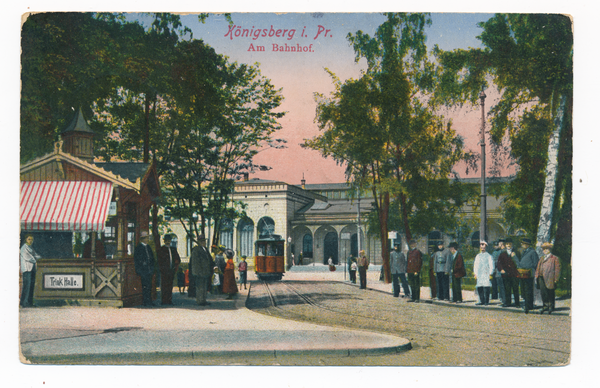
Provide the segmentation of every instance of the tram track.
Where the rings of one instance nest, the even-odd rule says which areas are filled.
[[[483,330],[473,327],[435,323],[415,322],[416,319],[402,319],[397,310],[377,307],[377,314],[370,315],[350,311],[346,308],[333,308],[317,301],[299,290],[288,282],[284,281],[270,284],[266,282],[262,282],[271,302],[271,307],[277,309],[281,316],[314,323],[313,314],[300,312],[295,303],[293,309],[282,307],[291,304],[289,300],[285,303],[278,303],[278,293],[291,294],[304,305],[332,315],[323,323],[331,325],[331,321],[336,321],[335,326],[358,328],[389,334],[398,335],[400,331],[403,336],[412,336],[422,342],[429,343],[436,338],[440,341],[452,340],[457,341],[467,338],[471,340],[483,341],[491,346],[503,346],[528,349],[570,355],[570,341],[559,339],[514,333],[507,333]],[[322,320],[324,314],[315,314]],[[351,327],[347,322],[353,322]],[[565,351],[559,348],[568,348]],[[377,321],[377,325],[372,324]]]

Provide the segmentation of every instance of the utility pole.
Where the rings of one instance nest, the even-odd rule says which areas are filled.
[[[479,96],[481,103],[481,193],[480,197],[481,207],[480,236],[480,240],[487,241],[487,221],[486,188],[485,184],[486,172],[485,139],[485,100],[486,96],[482,88],[482,90]]]
[[[358,214],[357,233],[357,247],[358,253],[360,256],[361,246],[361,235],[360,216],[360,191],[359,189],[358,198]]]

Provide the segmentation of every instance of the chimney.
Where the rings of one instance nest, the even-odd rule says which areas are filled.
[[[304,178],[304,172],[302,177],[301,184],[301,185],[304,190],[305,188],[305,186],[306,182]]]
[[[243,175],[243,181],[245,182],[249,180],[249,174],[248,172],[244,172]]]

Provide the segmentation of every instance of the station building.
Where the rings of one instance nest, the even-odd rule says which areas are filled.
[[[259,179],[258,178],[236,182],[233,200],[245,203],[247,217],[239,220],[225,220],[220,230],[215,231],[209,227],[208,238],[210,242],[214,233],[220,233],[220,244],[235,251],[237,257],[246,256],[252,267],[253,243],[260,235],[271,234],[281,235],[286,241],[286,253],[288,266],[293,261],[295,265],[326,264],[330,257],[337,264],[342,264],[349,255],[357,256],[359,250],[364,249],[372,264],[381,264],[381,244],[378,237],[371,236],[366,233],[366,218],[373,209],[373,198],[368,196],[359,199],[351,196],[349,186],[345,183],[307,184],[302,180],[300,186],[284,182]],[[488,217],[488,238],[494,240],[505,236],[507,227],[503,226],[500,210],[501,199],[489,195],[487,199]],[[192,246],[180,221],[172,220],[169,227],[177,237],[179,250],[184,262],[188,260]],[[417,239],[419,249],[426,253],[441,240],[447,245],[453,239],[442,230],[432,230],[428,235]],[[461,216],[475,220],[478,226],[479,208],[475,206],[464,206]],[[463,243],[479,246],[479,231],[474,229]],[[479,178],[460,179],[463,184],[479,184]],[[408,246],[402,234],[397,233],[405,251]],[[361,221],[359,228],[359,208]]]

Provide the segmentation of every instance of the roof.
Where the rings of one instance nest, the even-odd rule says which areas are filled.
[[[253,178],[246,181],[238,181],[234,183],[237,185],[248,185],[257,184],[255,185],[264,184],[286,184],[287,186],[287,183],[281,181],[265,180],[258,178]]]
[[[133,183],[134,183],[139,179],[143,178],[147,172],[150,164],[146,163],[134,162],[97,162],[93,164],[97,165],[96,166],[128,180]]]
[[[350,189],[350,186],[346,183],[325,183],[321,184],[306,184],[305,187],[306,190],[316,191],[329,190],[346,190]]]
[[[91,128],[87,123],[80,108],[79,108],[70,124],[62,131],[62,134],[69,132],[84,132],[94,134],[94,132]]]

